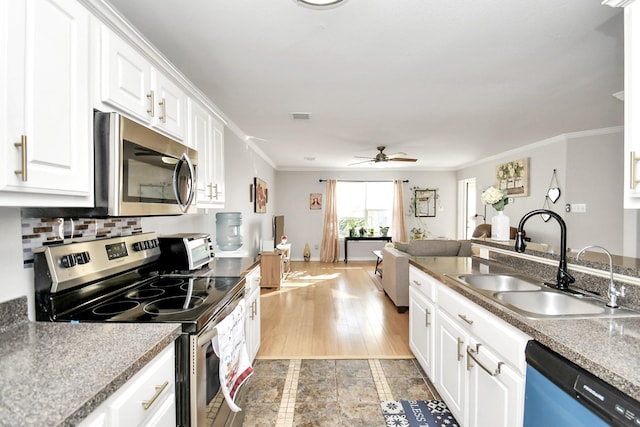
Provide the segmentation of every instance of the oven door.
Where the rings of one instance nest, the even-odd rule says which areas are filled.
[[[217,335],[216,324],[235,309],[240,300],[244,299],[244,289],[242,289],[230,301],[216,318],[211,320],[198,335],[191,335],[191,353],[192,357],[190,373],[190,403],[191,427],[241,426],[244,415],[243,411],[236,413],[232,412],[228,406],[220,388],[219,369],[219,359],[215,353],[212,344],[212,339]]]

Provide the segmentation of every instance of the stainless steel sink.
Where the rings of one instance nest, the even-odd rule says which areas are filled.
[[[466,284],[476,289],[487,291],[499,292],[510,291],[534,291],[541,290],[543,285],[542,282],[523,276],[517,275],[495,274],[468,274],[456,276],[456,278],[462,281]]]
[[[640,312],[631,309],[621,308],[614,309],[606,306],[605,301],[590,295],[566,293],[547,286],[541,281],[519,274],[465,274],[463,275],[451,275],[450,277],[484,295],[505,307],[523,316],[534,319],[587,318],[626,317],[640,317]]]
[[[499,292],[494,295],[496,299],[524,311],[547,316],[574,315],[581,315],[602,314],[606,312],[604,302],[590,299],[584,299],[558,292],[550,291],[526,292],[514,291],[512,292]]]

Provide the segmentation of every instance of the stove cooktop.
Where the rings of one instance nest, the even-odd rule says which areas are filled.
[[[183,330],[198,330],[202,323],[207,321],[235,295],[244,288],[241,277],[164,277],[160,276],[145,280],[142,284],[99,303],[82,307],[59,316],[54,320],[63,321],[119,322],[156,322],[183,323]]]

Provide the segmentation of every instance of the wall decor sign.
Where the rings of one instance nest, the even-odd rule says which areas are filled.
[[[529,192],[529,175],[528,158],[525,158],[516,160],[498,165],[496,171],[496,176],[498,183],[497,187],[502,190],[506,190],[509,197],[527,197]]]
[[[256,177],[254,179],[254,188],[255,192],[253,200],[254,200],[254,212],[259,213],[266,213],[267,209],[268,197],[268,190],[266,182]]]
[[[322,209],[322,193],[310,193],[309,209],[313,210],[317,210]]]

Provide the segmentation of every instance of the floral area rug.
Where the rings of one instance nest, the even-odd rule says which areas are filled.
[[[443,401],[439,400],[415,401],[402,400],[398,401],[382,401],[381,406],[387,427],[459,427],[457,422]]]

